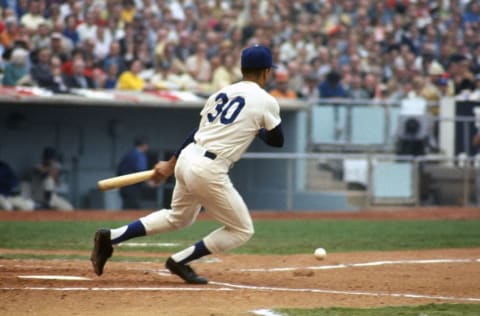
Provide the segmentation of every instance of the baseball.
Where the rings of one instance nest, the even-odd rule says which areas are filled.
[[[317,248],[314,252],[314,256],[319,260],[321,260],[325,258],[327,254],[325,249],[323,248]]]

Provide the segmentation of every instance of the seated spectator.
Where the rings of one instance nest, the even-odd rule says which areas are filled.
[[[104,26],[100,25],[98,25],[96,29],[96,33],[94,37],[95,41],[94,55],[96,60],[104,60],[107,56],[109,54],[112,41],[111,35],[106,30]]]
[[[13,46],[14,42],[18,37],[18,24],[16,18],[12,16],[11,16],[4,20],[4,28],[2,32],[0,32],[0,45],[5,49],[9,48]]]
[[[211,66],[209,61],[207,58],[207,47],[205,43],[199,43],[197,46],[197,50],[195,54],[187,58],[185,65],[185,69],[196,81],[205,83],[211,81]]]
[[[121,53],[121,47],[118,41],[113,41],[110,45],[108,54],[104,60],[103,63],[103,68],[106,73],[110,69],[110,65],[114,63],[115,64],[117,65],[117,76],[119,75],[128,69],[125,59]]]
[[[319,88],[319,93],[321,98],[343,98],[347,97],[347,92],[343,87],[341,82],[341,78],[340,74],[334,71],[331,71],[326,75],[326,79],[320,83]]]
[[[180,90],[195,91],[199,90],[199,84],[189,73],[184,70],[183,64],[179,61],[175,60],[171,65],[170,71],[167,76],[166,81],[170,82],[179,87]]]
[[[48,22],[44,22],[39,25],[38,29],[32,37],[31,40],[31,49],[36,50],[40,49],[41,48],[49,47],[51,43],[50,32],[51,28],[49,23]]]
[[[36,0],[31,0],[33,1],[29,1],[28,10],[27,12],[20,17],[20,20],[21,24],[26,26],[28,30],[33,31],[37,30],[40,24],[44,23],[45,19],[42,14],[41,9],[41,5],[40,1]]]
[[[224,56],[219,67],[216,68],[213,73],[212,84],[212,90],[216,91],[241,79],[242,76],[239,68],[236,66],[234,57],[230,54]]]
[[[62,64],[60,58],[56,56],[50,57],[50,52],[48,48],[43,48],[45,49],[41,49],[38,55],[38,62],[34,64],[30,72],[31,78],[38,86],[49,90],[55,93],[68,93],[68,88],[65,83],[62,74],[61,68]]]
[[[117,85],[117,89],[124,90],[134,90],[141,91],[146,88],[146,84],[144,80],[139,74],[142,70],[142,63],[138,60],[133,60],[129,70],[123,72],[118,79]]]
[[[269,92],[271,95],[278,99],[296,99],[297,95],[295,91],[289,88],[288,83],[288,73],[285,71],[277,71],[275,75],[275,87],[271,90]]]
[[[64,37],[68,38],[72,42],[74,47],[79,43],[80,38],[79,34],[76,29],[77,25],[77,21],[75,16],[73,14],[69,14],[71,15],[65,16],[65,22],[64,20],[65,26],[62,33]]]
[[[31,199],[23,197],[19,192],[19,182],[18,178],[15,173],[9,165],[5,161],[0,161],[0,210],[12,211],[13,210],[19,210],[30,211],[34,209],[34,203]]]
[[[64,81],[66,85],[69,89],[92,89],[96,87],[92,79],[86,76],[85,75],[85,62],[83,58],[77,57],[73,62],[73,74],[64,76]]]
[[[348,93],[349,97],[353,99],[368,99],[369,97],[368,92],[364,88],[362,84],[362,79],[360,75],[353,75],[351,80],[350,87]]]
[[[301,98],[307,100],[315,100],[319,98],[318,81],[318,76],[316,72],[314,71],[310,71],[312,72],[307,73],[304,78],[305,84],[300,92]]]
[[[78,33],[80,42],[81,41],[83,41],[89,38],[94,38],[96,34],[97,24],[96,26],[94,12],[90,10],[85,13],[85,17],[83,22],[78,25],[76,29]]]
[[[35,202],[37,208],[44,209],[42,208],[64,211],[72,211],[73,207],[70,202],[59,194],[58,191],[61,184],[61,179],[62,167],[60,163],[59,158],[55,150],[51,147],[47,147],[43,150],[41,163],[33,168],[31,183],[31,189],[32,197]]]
[[[108,69],[107,70],[105,79],[102,88],[107,89],[115,89],[117,84],[118,78],[117,74],[118,70],[118,65],[115,63],[111,63]]]
[[[32,79],[38,86],[43,87],[49,88],[51,86],[51,82],[53,77],[50,68],[50,63],[51,53],[49,48],[41,48],[36,54],[36,60],[34,61],[30,72]]]
[[[14,86],[18,85],[21,80],[26,78],[28,75],[29,60],[29,56],[28,52],[24,49],[20,48],[15,48],[12,53],[9,60],[5,66],[4,71],[2,82],[4,86]]]

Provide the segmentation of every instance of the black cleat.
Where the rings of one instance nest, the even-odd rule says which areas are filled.
[[[92,263],[93,268],[96,274],[99,276],[103,274],[103,269],[106,262],[111,256],[113,252],[113,248],[111,243],[110,234],[110,230],[106,229],[100,229],[95,233],[94,242],[94,247],[92,251],[90,259]]]
[[[166,262],[165,266],[171,273],[176,275],[183,279],[186,283],[195,284],[207,284],[209,281],[205,278],[197,275],[195,271],[188,265],[181,264],[176,262],[170,257],[169,257]]]

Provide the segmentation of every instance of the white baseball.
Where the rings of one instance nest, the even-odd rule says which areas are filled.
[[[323,248],[317,248],[314,252],[314,256],[319,260],[321,260],[325,258],[327,254],[325,249]]]

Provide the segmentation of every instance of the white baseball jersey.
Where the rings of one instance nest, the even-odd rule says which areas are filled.
[[[199,128],[195,135],[195,141],[204,148],[220,156],[233,162],[237,161],[248,148],[260,129],[263,128],[270,130],[274,128],[281,122],[279,105],[276,99],[269,94],[256,83],[249,81],[242,81],[226,87],[213,95],[209,98],[201,112],[202,117],[200,123]]]

